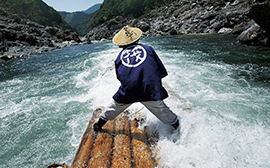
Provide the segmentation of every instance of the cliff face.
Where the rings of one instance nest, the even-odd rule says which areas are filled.
[[[179,0],[151,11],[137,19],[131,18],[126,18],[119,16],[91,30],[86,36],[88,38],[94,40],[99,40],[103,38],[109,39],[113,37],[116,32],[126,25],[135,26],[141,28],[144,32],[144,36],[170,35],[193,34],[213,34],[217,33],[226,34],[240,34],[246,30],[257,25],[249,15],[250,10],[254,0],[221,0],[217,1],[213,0],[193,0],[189,1]],[[249,44],[267,44],[267,36],[264,35],[264,30],[260,29],[256,29],[258,37]],[[244,39],[238,41],[245,43]],[[265,18],[261,20],[267,20]]]

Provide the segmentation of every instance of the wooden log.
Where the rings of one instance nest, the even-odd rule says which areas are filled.
[[[159,137],[159,135],[157,131],[156,131],[152,133],[150,133],[150,129],[149,126],[145,126],[144,129],[144,131],[146,135],[148,143],[151,144],[150,149],[152,156],[153,159],[156,166],[159,165],[159,167],[160,167],[159,163],[160,159],[158,155],[158,148],[156,148],[156,145],[158,141]]]
[[[96,123],[99,116],[101,112],[101,109],[97,109],[94,113],[84,134],[82,138],[81,142],[71,166],[71,168],[90,168],[101,167],[110,168],[108,167],[117,168],[152,168],[157,166],[158,161],[153,158],[154,155],[156,157],[158,152],[154,148],[150,148],[149,141],[155,142],[156,138],[149,140],[152,138],[150,134],[149,129],[141,130],[138,127],[138,121],[143,122],[143,117],[136,117],[134,120],[130,121],[126,113],[123,114],[112,121],[108,121],[103,127],[101,131],[96,134],[93,129],[93,124]],[[63,166],[61,167],[70,167],[64,164],[54,164],[47,167]],[[151,154],[151,150],[156,151]]]
[[[115,120],[115,127],[114,136],[115,134],[114,141],[113,153],[112,162],[112,168],[131,168],[132,166],[131,162],[132,158],[131,159],[130,140],[130,130],[128,118],[126,115],[122,115],[124,116],[118,117]]]
[[[81,142],[74,159],[72,164],[71,167],[72,168],[76,168],[78,167],[83,168],[87,167],[88,162],[90,157],[90,155],[93,145],[95,134],[93,130],[93,125],[100,114],[101,113],[101,109],[96,109],[98,110],[95,110],[92,118],[89,123],[87,128],[82,138]]]
[[[98,134],[97,132],[97,137],[95,141],[94,147],[92,151],[90,160],[88,166],[88,168],[103,167],[110,167],[111,163],[112,148],[113,138],[112,134],[114,126],[113,121],[108,121],[103,127],[101,131]]]
[[[132,147],[132,151],[134,162],[134,167],[139,168],[143,168],[148,167],[146,168],[151,168],[155,167],[155,164],[151,154],[151,152],[148,146],[146,136],[144,132],[138,128],[138,123],[136,120],[132,120],[131,123],[131,132],[132,142],[131,140]]]

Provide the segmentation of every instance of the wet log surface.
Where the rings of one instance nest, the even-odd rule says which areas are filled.
[[[148,139],[148,134],[144,131],[138,128],[138,120],[130,118],[126,112],[123,113],[115,119],[106,123],[103,127],[101,131],[97,133],[93,131],[93,124],[97,121],[100,114],[102,110],[98,108],[94,113],[92,118],[89,123],[83,136],[79,147],[72,163],[71,168],[82,168],[103,167],[110,168],[108,167],[119,168],[134,168],[157,167],[156,162],[153,156]]]

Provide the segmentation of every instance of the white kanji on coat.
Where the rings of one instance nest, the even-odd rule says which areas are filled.
[[[128,67],[136,67],[143,63],[145,60],[147,56],[146,50],[141,46],[139,45],[135,46],[135,47],[133,46],[129,47],[124,50],[121,55],[121,60],[123,64],[124,65]]]

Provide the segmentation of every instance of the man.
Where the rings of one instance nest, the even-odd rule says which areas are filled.
[[[115,66],[117,78],[121,83],[121,85],[118,90],[116,94],[113,96],[114,102],[101,114],[98,122],[94,124],[94,129],[96,132],[101,131],[102,127],[108,120],[112,120],[116,117],[133,103],[140,102],[160,120],[165,124],[172,125],[176,130],[179,126],[179,121],[176,114],[173,113],[166,105],[163,100],[168,97],[167,91],[163,88],[161,80],[163,77],[167,76],[167,72],[161,61],[157,55],[152,47],[146,45],[138,44],[138,41],[142,35],[142,31],[138,28],[128,26],[124,26],[113,38],[113,43],[124,49],[120,53],[115,61]]]

